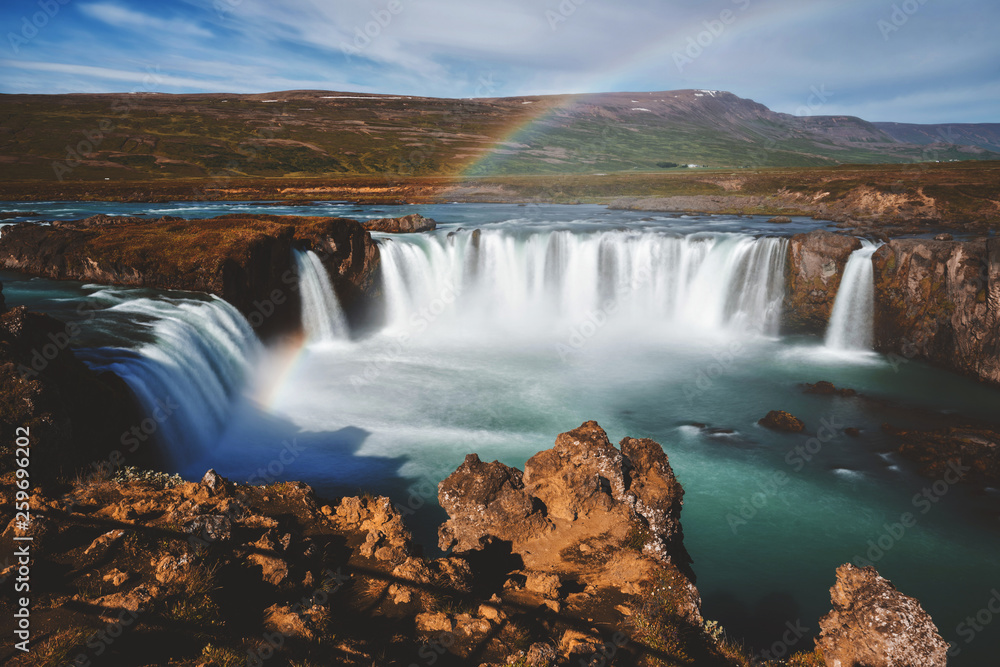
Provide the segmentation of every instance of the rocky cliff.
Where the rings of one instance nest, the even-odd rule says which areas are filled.
[[[30,443],[30,463],[34,483],[39,484],[74,472],[83,467],[94,469],[128,457],[134,465],[156,461],[154,454],[133,437],[128,440],[131,428],[142,423],[144,416],[133,400],[131,390],[113,373],[95,374],[76,358],[69,346],[73,331],[65,325],[46,315],[29,312],[22,306],[0,315],[0,428],[8,435],[0,446],[0,471],[11,468],[15,461],[14,439],[23,435]]]
[[[788,257],[785,273],[785,295],[782,317],[782,329],[790,333],[808,333],[821,334],[825,331],[848,258],[853,251],[862,246],[858,239],[825,231],[814,231],[807,234],[798,234],[792,237],[788,247]]]
[[[875,348],[879,351],[903,359],[918,359],[995,384],[1000,384],[1000,240],[943,241],[926,239],[895,239],[885,244],[873,255]],[[811,333],[821,335],[825,332],[848,257],[860,244],[859,240],[823,231],[795,235],[789,244],[782,328],[789,333]]]
[[[0,241],[0,266],[54,279],[74,279],[96,283],[206,292],[229,301],[265,333],[297,324],[299,305],[292,248],[314,249],[321,258],[349,317],[357,319],[367,303],[376,296],[379,259],[378,247],[357,221],[337,218],[310,218],[261,215],[230,215],[206,220],[183,220],[169,217],[156,220],[96,216],[81,221],[55,222],[49,227],[26,222],[6,229]]]
[[[878,351],[897,354],[907,359],[920,359],[993,383],[1000,384],[1000,240],[942,241],[919,239],[891,240],[879,249],[873,257],[875,281],[875,340]]]

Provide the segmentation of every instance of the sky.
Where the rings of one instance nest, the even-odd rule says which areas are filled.
[[[300,89],[449,97],[482,97],[696,88],[730,91],[781,112],[799,115],[856,115],[868,120],[925,123],[1000,122],[1000,3],[992,0],[301,0],[3,0],[0,6],[0,93],[149,92],[185,93],[198,92],[256,93]]]

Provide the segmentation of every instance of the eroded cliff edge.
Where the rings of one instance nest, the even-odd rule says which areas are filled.
[[[996,384],[1000,384],[1000,239],[964,241],[943,241],[919,239],[889,240],[873,256],[875,287],[875,344],[878,351],[900,355],[906,359],[921,359]]]
[[[120,218],[100,215],[78,221],[54,222],[49,227],[27,222],[6,228],[0,240],[0,267],[54,279],[71,279],[105,284],[203,292],[216,295],[239,309],[262,334],[297,325],[300,309],[293,249],[315,251],[322,261],[344,310],[353,323],[362,320],[379,294],[378,272],[380,259],[378,247],[364,227],[354,219],[236,214],[201,220]]]
[[[893,239],[881,246],[873,256],[875,349],[900,360],[920,360],[1000,386],[1000,239],[957,240]],[[848,258],[853,251],[861,247],[860,240],[824,231],[796,235],[790,240],[786,268],[786,287],[782,324],[785,332],[823,335],[826,329]]]

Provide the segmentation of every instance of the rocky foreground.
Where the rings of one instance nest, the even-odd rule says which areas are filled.
[[[440,530],[440,546],[449,550],[445,557],[427,558],[411,540],[402,516],[411,510],[371,496],[321,500],[303,483],[236,486],[210,470],[199,483],[128,469],[112,480],[100,475],[35,489],[30,495],[31,524],[26,528],[13,521],[14,475],[4,475],[0,495],[5,554],[14,536],[32,536],[32,654],[5,654],[14,664],[331,665],[765,665],[730,642],[717,624],[704,620],[679,521],[684,493],[659,443],[626,437],[616,449],[596,422],[587,422],[530,459],[522,471],[472,455],[438,487],[438,499],[450,517]],[[944,666],[946,646],[918,602],[901,594],[871,568],[838,570],[831,613],[822,619],[817,649],[776,665]],[[7,563],[0,577],[17,577],[18,565]],[[4,598],[2,614],[10,613],[11,600]]]

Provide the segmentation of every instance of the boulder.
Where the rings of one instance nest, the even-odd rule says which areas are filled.
[[[560,595],[561,582],[558,575],[550,573],[529,572],[526,576],[525,585],[525,590],[538,594],[545,598],[558,599]]]
[[[93,555],[96,557],[102,557],[110,548],[124,537],[125,533],[123,530],[117,529],[103,534],[94,540],[84,551],[84,555]]]
[[[699,603],[679,520],[684,494],[660,445],[652,440],[624,438],[620,450],[611,444],[602,428],[593,420],[557,437],[553,448],[538,453],[527,461],[524,473],[498,462],[486,463],[470,454],[459,468],[439,485],[439,501],[451,518],[439,529],[440,548],[461,551],[478,550],[497,541],[509,544],[509,552],[520,557],[527,575],[522,583],[509,581],[507,588],[522,595],[556,598],[559,594],[559,582],[570,580],[585,586],[616,589],[621,593],[636,591],[635,583],[650,579],[664,568],[678,569],[686,591],[683,614],[699,619]]]
[[[462,552],[481,548],[490,536],[506,541],[522,542],[551,528],[543,510],[526,491],[521,471],[496,461],[484,464],[476,454],[469,454],[459,468],[438,485],[438,501],[451,518],[439,528],[439,545],[442,550],[452,549]]]
[[[580,515],[598,511],[611,512],[624,499],[627,486],[627,465],[620,451],[611,444],[606,434],[596,422],[590,421],[573,430],[559,435],[553,448],[535,454],[525,464],[524,482],[530,489],[531,494],[542,501],[550,518],[574,522]]]
[[[228,480],[220,475],[213,469],[209,469],[202,478],[201,482],[209,491],[211,495],[226,495],[231,490],[232,486]]]
[[[804,422],[798,418],[785,411],[776,410],[772,410],[764,417],[759,420],[758,424],[773,430],[786,432],[799,433],[803,432],[805,428]]]
[[[425,633],[446,632],[452,632],[454,629],[454,620],[449,615],[442,612],[434,613],[422,613],[417,615],[415,619],[416,631]]]
[[[326,608],[320,605],[313,605],[304,609],[300,605],[290,606],[274,604],[265,610],[264,617],[264,627],[287,637],[296,637],[311,640],[321,634],[327,622],[329,614]]]
[[[848,388],[838,388],[833,384],[827,381],[820,381],[814,384],[805,384],[804,393],[808,394],[827,395],[838,395],[844,397],[853,397],[858,394],[855,390]]]
[[[232,524],[228,516],[217,514],[197,516],[183,524],[183,531],[207,542],[212,542],[228,540],[231,536]]]
[[[158,560],[154,559],[153,564],[155,567],[155,577],[158,582],[163,585],[174,583],[183,579],[191,571],[192,565],[192,560],[190,556],[184,555],[178,557],[168,554]]]
[[[899,592],[872,567],[858,568],[849,563],[837,568],[837,580],[831,591],[833,610],[819,621],[821,632],[816,644],[822,649],[827,667],[946,667],[948,645],[941,637],[931,618],[923,609],[918,601]]]
[[[115,587],[119,587],[125,583],[131,578],[129,574],[124,572],[116,568],[114,568],[102,576],[102,581],[109,582]]]
[[[780,224],[787,224],[792,222],[791,218],[787,216],[775,216],[766,221],[769,223]]]
[[[278,586],[285,582],[288,578],[289,572],[289,566],[287,562],[275,554],[267,553],[252,553],[247,558],[248,562],[261,568],[261,574],[262,580],[273,585]]]
[[[554,664],[558,656],[555,649],[551,644],[543,642],[537,642],[528,647],[525,657],[525,664],[531,667],[548,667]]]

